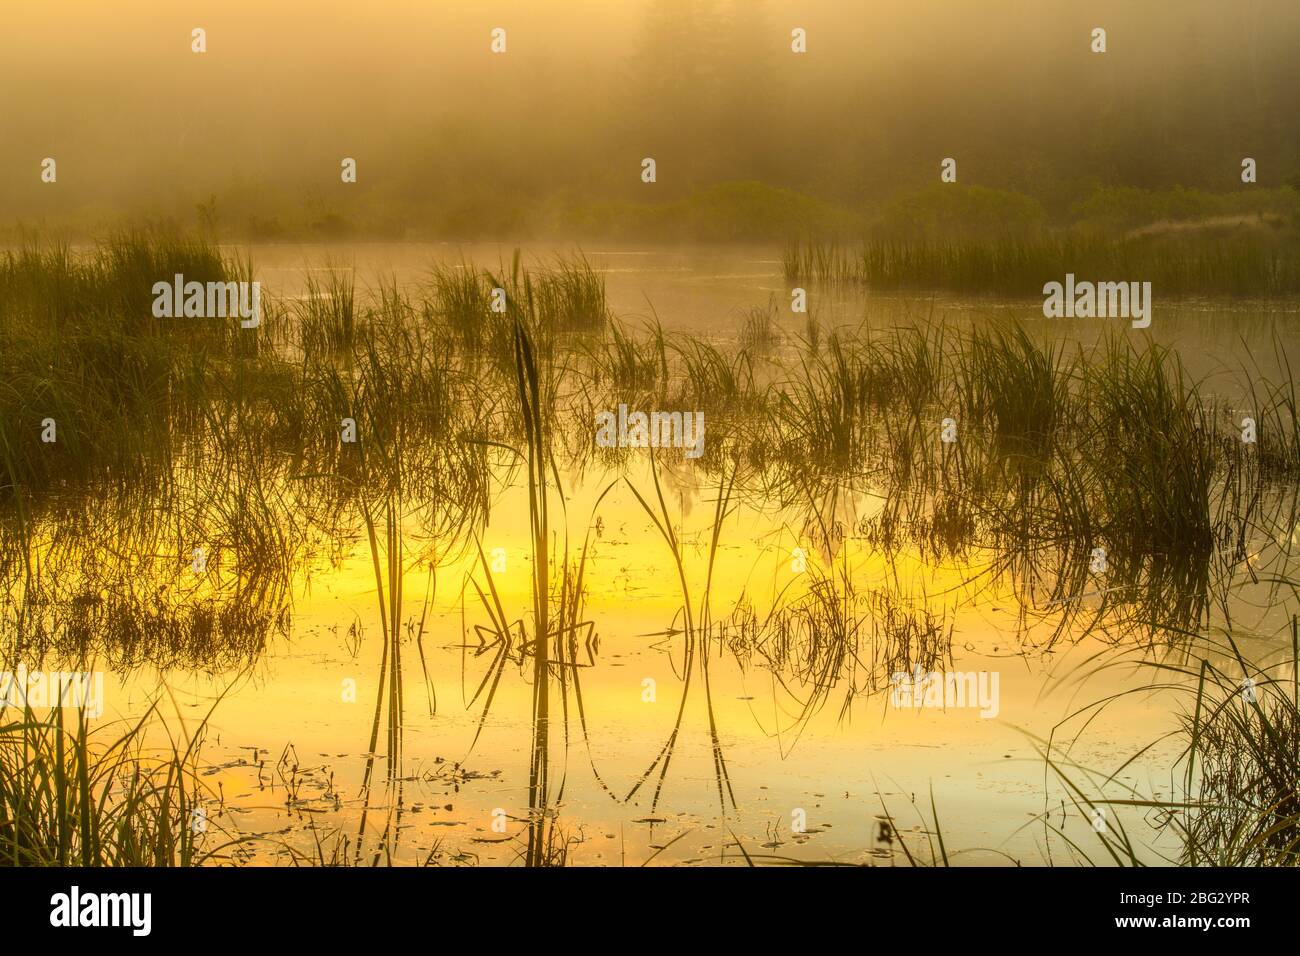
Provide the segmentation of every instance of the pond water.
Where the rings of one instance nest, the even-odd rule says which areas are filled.
[[[681,574],[661,531],[632,489],[650,498],[654,484],[646,459],[633,455],[624,471],[562,474],[565,511],[552,514],[552,549],[576,549],[589,534],[583,631],[569,671],[582,686],[553,692],[549,756],[552,811],[571,865],[743,864],[750,858],[885,864],[931,859],[937,829],[952,863],[1067,862],[1066,837],[1087,845],[1094,826],[1043,759],[1040,740],[1072,741],[1068,758],[1104,777],[1178,724],[1179,698],[1164,690],[1120,696],[1085,726],[1084,705],[1150,684],[1152,674],[1140,666],[1100,667],[1132,650],[1119,630],[1067,627],[1065,639],[1049,640],[1063,616],[1041,601],[1025,625],[1025,591],[989,569],[997,554],[977,549],[957,560],[905,546],[886,558],[859,529],[882,505],[869,491],[846,494],[833,505],[845,533],[832,544],[808,545],[798,511],[744,501],[722,522],[712,569],[709,564],[719,483],[667,457],[664,498],[683,556]],[[464,545],[440,560],[435,585],[412,547],[401,572],[401,763],[386,779],[369,758],[388,759],[384,729],[371,747],[388,659],[373,557],[363,533],[332,543],[294,569],[285,621],[250,663],[135,668],[106,676],[104,721],[136,717],[155,700],[174,738],[208,720],[202,749],[213,834],[266,836],[223,854],[256,865],[341,852],[397,862],[516,864],[524,852],[533,746],[534,675],[530,661],[509,659],[494,680],[499,645],[480,635],[484,605],[468,580],[491,578],[508,619],[529,619],[534,568],[525,475],[517,470],[495,494],[480,540],[491,571]],[[951,636],[946,672],[998,675],[995,715],[970,706],[893,707],[889,679],[870,659],[848,668],[857,678],[792,679],[789,669],[756,653],[734,611],[751,605],[760,616],[803,583],[800,547],[826,568],[846,570],[861,595],[887,591],[894,618],[879,604],[855,609],[877,621],[921,621],[919,633]],[[779,249],[636,249],[589,247],[582,251],[602,277],[615,316],[706,336],[733,350],[748,311],[776,300],[778,321],[797,334]],[[1285,305],[1162,303],[1157,289],[1151,338],[1176,350],[1209,391],[1244,365],[1275,375],[1287,360],[1271,334],[1295,316]],[[430,262],[508,262],[511,247],[369,243],[355,246],[255,246],[248,250],[267,295],[289,301],[305,293],[308,270],[352,266],[362,289],[372,277],[389,276],[405,288],[424,282]],[[1087,345],[1104,334],[1099,322],[1042,319],[1041,301],[1008,302],[815,291],[812,308],[824,327],[979,323],[1010,315]],[[1289,616],[1264,584],[1233,591],[1234,625],[1263,654],[1279,646]],[[1177,738],[1149,749],[1118,773],[1117,782],[1158,798],[1173,793]],[[681,620],[683,578],[697,609],[706,584],[712,618],[733,625],[688,654]],[[1142,809],[1119,814],[1155,863],[1178,846]],[[530,262],[571,249],[529,246]],[[1100,599],[1087,591],[1064,602],[1087,607]]]

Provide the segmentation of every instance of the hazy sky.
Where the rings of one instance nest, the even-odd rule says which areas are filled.
[[[249,210],[336,203],[341,157],[357,158],[360,182],[345,201],[401,213],[436,202],[537,203],[552,197],[639,199],[636,165],[644,155],[660,160],[660,199],[726,180],[759,179],[838,202],[857,202],[930,178],[939,156],[960,156],[964,181],[1043,192],[1090,178],[1148,185],[1217,182],[1218,167],[1244,154],[1259,157],[1262,171],[1295,173],[1300,76],[1300,5],[1291,0],[987,0],[395,0],[38,0],[5,0],[0,41],[0,222],[143,211],[187,216],[209,193],[244,216]],[[1091,54],[1089,33],[1097,25],[1108,30],[1107,54]],[[808,54],[790,53],[790,30],[808,30]],[[490,53],[490,30],[507,28],[507,54]],[[58,184],[40,183],[40,161],[58,160]],[[191,53],[192,28],[207,30],[207,53]]]

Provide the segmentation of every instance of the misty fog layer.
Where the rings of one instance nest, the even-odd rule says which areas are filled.
[[[1118,0],[1084,5],[1056,0],[885,3],[868,0],[557,0],[546,4],[508,0],[376,0],[370,3],[237,0],[188,4],[54,0],[6,8],[0,38],[0,223],[91,228],[124,216],[166,218],[190,225],[203,215],[231,232],[268,236],[301,229],[391,235],[500,236],[599,231],[615,222],[639,222],[628,210],[704,195],[706,204],[764,203],[774,219],[821,210],[823,223],[880,210],[892,197],[936,183],[942,158],[957,158],[961,183],[1023,193],[1057,217],[1101,186],[1238,190],[1242,156],[1258,160],[1260,188],[1279,187],[1300,173],[1295,116],[1300,115],[1300,6],[1290,0]],[[340,161],[357,160],[357,183],[340,183]],[[1105,55],[1089,49],[1094,27],[1108,31]],[[58,183],[41,182],[41,162],[57,159]],[[790,51],[794,28],[807,30],[807,54]],[[641,161],[656,159],[657,182],[641,182]],[[191,30],[206,30],[207,52],[191,52]],[[495,27],[506,29],[506,53],[489,49]]]

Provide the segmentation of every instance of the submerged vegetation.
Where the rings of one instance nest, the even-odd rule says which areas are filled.
[[[262,323],[152,317],[148,290],[159,277],[252,282],[254,269],[202,240],[133,232],[84,253],[34,244],[0,258],[0,580],[4,661],[104,663],[116,669],[185,667],[220,672],[250,664],[293,627],[294,594],[318,557],[337,562],[358,545],[371,567],[382,646],[357,830],[298,862],[393,863],[407,812],[404,715],[412,705],[438,711],[426,651],[427,616],[448,567],[471,569],[441,592],[465,595],[463,641],[488,663],[464,694],[481,734],[513,667],[531,697],[528,810],[518,857],[529,866],[564,864],[583,834],[562,819],[570,749],[583,746],[603,792],[626,803],[643,790],[657,808],[682,731],[699,702],[722,816],[737,808],[711,676],[725,659],[770,676],[780,707],[776,733],[794,738],[833,699],[840,720],[887,687],[892,674],[951,664],[957,594],[907,593],[904,569],[914,562],[961,567],[967,591],[1009,586],[1019,605],[1013,642],[1038,650],[1092,636],[1126,650],[1194,653],[1211,624],[1233,627],[1236,591],[1287,577],[1300,462],[1300,424],[1283,344],[1275,339],[1277,381],[1251,366],[1212,383],[1192,377],[1175,351],[1123,333],[1072,346],[1013,319],[954,325],[925,316],[910,326],[782,329],[774,299],[743,315],[734,345],[612,315],[601,273],[585,258],[435,266],[412,288],[383,279],[367,293],[343,264],[310,273],[300,298],[264,297]],[[193,864],[228,860],[181,823],[199,798],[196,739],[148,761],[134,731],[104,744],[56,707],[47,718],[0,710],[0,855],[12,863]],[[600,643],[587,600],[604,501],[627,494],[672,567],[676,612],[653,637],[673,649],[683,691],[663,746],[627,791],[605,778],[592,756],[583,677]],[[1207,663],[1199,671],[1186,778],[1200,802],[1185,824],[1188,861],[1292,862],[1294,715],[1266,680],[1258,706],[1237,708]],[[869,246],[859,259],[820,245],[791,248],[787,274],[889,287],[926,284],[937,274],[1015,287],[1092,250],[1123,276],[1137,254],[1220,284],[1215,291],[1295,292],[1300,276],[1286,257],[1179,263],[1167,250],[1022,242],[968,252],[924,243]],[[665,449],[596,448],[594,414],[619,405],[704,412],[707,452],[689,468]],[[512,487],[528,495],[530,598],[521,610],[498,591],[482,534],[495,506]],[[760,553],[807,564],[773,591],[722,589],[714,571],[730,530],[748,516],[782,530]],[[679,506],[689,495],[707,495],[711,517],[701,541],[687,541]],[[588,515],[569,510],[590,475],[599,487]],[[405,621],[408,579],[418,580],[418,617]],[[889,569],[881,581],[863,573],[868,553]],[[1254,420],[1256,441],[1243,441],[1243,417]]]

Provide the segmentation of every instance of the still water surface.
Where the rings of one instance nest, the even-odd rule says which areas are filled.
[[[743,852],[817,861],[905,863],[905,854],[882,820],[890,814],[910,850],[925,859],[935,808],[953,863],[1038,863],[1069,858],[1043,821],[1086,843],[1091,827],[1047,770],[1035,744],[1082,705],[1150,680],[1138,668],[1107,669],[1080,682],[1115,636],[1097,635],[1040,648],[1019,632],[1019,599],[1009,586],[978,577],[980,555],[960,564],[936,563],[905,551],[889,563],[852,535],[833,550],[861,589],[887,588],[911,608],[930,611],[952,634],[950,670],[999,674],[997,716],[983,718],[977,708],[892,709],[887,690],[847,698],[841,687],[809,719],[801,719],[802,690],[722,643],[710,649],[709,697],[731,794],[720,799],[709,710],[697,684],[688,691],[668,770],[656,797],[657,774],[629,796],[671,738],[686,687],[682,646],[670,631],[681,603],[675,565],[657,530],[626,487],[616,487],[593,514],[594,499],[611,479],[588,473],[566,489],[569,536],[592,530],[586,613],[595,633],[580,659],[585,734],[574,713],[553,738],[553,781],[563,780],[557,819],[570,840],[569,864],[744,863]],[[291,621],[248,671],[193,672],[147,668],[107,678],[105,719],[133,716],[166,685],[163,712],[175,730],[212,712],[203,753],[218,800],[211,811],[231,833],[270,835],[237,853],[251,863],[284,862],[286,845],[313,856],[316,842],[356,836],[383,647],[373,566],[365,541],[358,538],[334,561],[316,557],[294,579]],[[408,568],[400,617],[409,636],[423,616],[428,687],[407,641],[400,795],[379,781],[371,797],[370,841],[377,808],[401,804],[394,861],[517,863],[528,804],[531,668],[508,665],[476,743],[482,702],[467,706],[494,657],[470,626],[481,618],[476,598],[461,587],[472,563],[460,558],[442,566],[426,613],[427,570]],[[623,321],[649,320],[734,344],[747,311],[776,297],[778,317],[798,332],[777,249],[647,250],[589,247],[583,251],[605,278],[610,308]],[[510,258],[509,247],[420,244],[256,247],[248,251],[269,296],[303,295],[307,270],[352,265],[360,290],[379,275],[416,285],[434,260],[490,266]],[[789,515],[743,508],[725,523],[713,576],[712,614],[724,619],[743,596],[762,609],[790,582],[795,539]],[[1269,331],[1280,316],[1277,307],[1162,305],[1157,292],[1152,338],[1177,348],[1193,373],[1210,381],[1247,359],[1241,342],[1265,343],[1256,360],[1275,369]],[[877,296],[827,291],[812,298],[822,326],[981,322],[1008,314],[1041,324],[1040,302],[964,301],[943,296]],[[1168,694],[1125,696],[1086,727],[1070,751],[1077,764],[1108,773],[1177,722]],[[503,605],[522,618],[531,612],[527,490],[516,482],[495,503],[481,543],[505,563],[493,576]],[[716,491],[684,473],[668,493],[695,588],[703,581]],[[1168,796],[1174,744],[1154,748],[1118,777],[1144,793]],[[1247,602],[1238,626],[1269,636],[1280,624],[1266,599]],[[1087,343],[1099,336],[1098,321],[1059,321],[1055,334]],[[879,504],[865,495],[840,504],[849,528]],[[1129,821],[1158,852],[1177,853],[1168,839],[1145,829],[1140,814]],[[633,464],[628,477],[649,488],[648,471]],[[544,260],[555,251],[532,246],[527,255]],[[1056,734],[1073,735],[1077,719]]]

